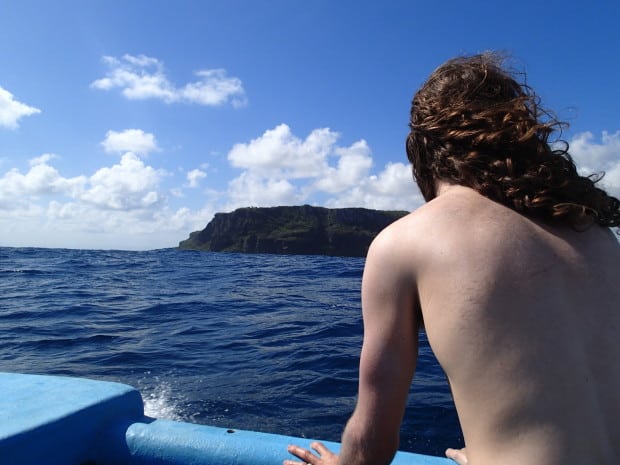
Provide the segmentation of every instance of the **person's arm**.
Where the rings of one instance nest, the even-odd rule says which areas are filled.
[[[359,388],[357,406],[344,431],[339,456],[333,455],[320,443],[311,446],[322,455],[318,457],[308,450],[295,446],[288,447],[290,452],[311,465],[326,465],[330,464],[353,465],[370,464],[374,465],[389,464],[398,448],[400,427],[406,404],[410,385],[417,361],[419,323],[416,310],[417,303],[415,278],[408,263],[405,251],[400,248],[392,233],[383,232],[372,244],[367,257],[362,286],[362,308],[364,324],[364,338],[360,361]],[[285,461],[285,465],[291,465],[299,462]]]
[[[360,362],[359,387],[357,406],[343,433],[339,464],[388,464],[398,448],[400,428],[417,359],[419,322],[416,316],[417,295],[415,279],[411,272],[413,268],[406,258],[408,254],[403,251],[392,234],[382,234],[375,241],[368,253],[362,286],[362,308],[364,323],[364,338]]]

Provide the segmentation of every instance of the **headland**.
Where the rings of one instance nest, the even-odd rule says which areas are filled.
[[[405,211],[389,211],[360,208],[328,208],[303,205],[304,206],[254,207],[241,208],[229,213],[217,213],[202,231],[191,232],[189,238],[179,243],[179,249],[220,252],[345,256],[365,256],[372,241],[379,232],[394,221],[409,213]]]

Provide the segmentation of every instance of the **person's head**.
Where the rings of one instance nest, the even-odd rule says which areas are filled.
[[[491,53],[477,55],[452,59],[435,70],[414,96],[411,109],[410,130],[406,145],[407,154],[412,165],[414,177],[425,199],[429,201],[436,196],[437,181],[444,181],[473,188],[483,195],[526,215],[537,217],[551,223],[563,222],[576,226],[594,222],[607,226],[620,226],[620,202],[594,185],[601,178],[579,176],[568,152],[568,144],[558,142],[561,148],[551,148],[549,136],[564,125],[539,106],[539,99],[529,86],[518,82],[510,72],[504,69],[502,56]]]

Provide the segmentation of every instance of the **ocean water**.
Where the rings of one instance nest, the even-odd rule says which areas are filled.
[[[0,371],[77,376],[127,383],[141,390],[148,416],[226,427],[337,441],[355,405],[359,356],[362,338],[360,290],[364,259],[356,258],[208,253],[170,249],[142,252],[15,248],[0,248]],[[401,450],[441,456],[446,447],[462,447],[463,440],[446,380],[422,333],[418,366],[401,430]]]

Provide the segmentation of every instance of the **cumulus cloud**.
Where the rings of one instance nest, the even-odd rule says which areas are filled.
[[[378,175],[371,175],[360,180],[358,184],[342,193],[341,195],[330,198],[326,203],[327,207],[338,208],[361,206],[374,209],[410,211],[422,205],[424,201],[413,180],[410,166],[402,163],[388,163]]]
[[[23,174],[18,169],[11,169],[0,178],[0,210],[13,210],[26,208],[30,201],[34,198],[46,195],[59,194],[70,196],[78,196],[83,190],[87,177],[81,176],[70,178],[65,178],[53,167],[45,163],[49,156],[44,155],[30,161],[31,167],[27,173]]]
[[[292,205],[301,203],[305,200],[306,196],[301,194],[298,190],[291,182],[286,179],[281,179],[265,178],[250,172],[244,172],[238,177],[234,179],[229,183],[228,199],[226,210],[230,210],[241,207],[248,206],[263,207],[283,205]]]
[[[159,189],[160,182],[165,172],[146,165],[133,153],[125,153],[118,164],[98,169],[92,176],[81,176],[70,178],[63,177],[58,170],[47,163],[51,158],[45,155],[31,160],[31,167],[27,173],[23,174],[16,169],[9,170],[0,179],[0,210],[15,210],[35,201],[40,197],[56,195],[69,198],[79,203],[81,208],[93,207],[104,210],[121,210],[128,211],[152,208],[163,200],[163,196]],[[66,207],[74,210],[79,207]]]
[[[50,161],[59,157],[56,154],[46,153],[42,155],[29,160],[29,164],[30,166],[34,166],[43,164],[47,164]]]
[[[163,63],[156,59],[142,55],[137,56],[125,55],[120,59],[108,56],[103,58],[104,63],[109,67],[109,71],[104,78],[98,79],[90,83],[92,88],[103,90],[110,90],[118,87],[126,98],[136,100],[157,99],[169,103],[183,102],[209,106],[218,106],[229,102],[236,107],[245,105],[247,101],[242,82],[239,78],[228,76],[225,69],[208,69],[200,70],[195,73],[197,80],[186,84],[180,87],[175,86],[165,75]]]
[[[146,133],[139,129],[128,129],[119,132],[110,130],[106,134],[105,140],[100,143],[107,153],[121,153],[130,152],[141,155],[147,155],[151,152],[160,150],[158,146],[154,135],[150,133]]]
[[[206,178],[207,174],[207,173],[199,169],[195,169],[190,171],[186,174],[186,175],[188,182],[188,187],[192,188],[196,188],[199,186],[200,180]]]
[[[244,206],[267,206],[304,203],[325,204],[336,207],[360,207],[410,210],[422,203],[413,183],[410,169],[402,163],[388,164],[378,175],[370,174],[373,162],[371,149],[365,140],[359,140],[347,147],[336,145],[340,135],[327,128],[315,129],[304,139],[293,134],[289,126],[281,124],[249,142],[234,145],[227,157],[232,166],[245,169],[240,175],[229,183],[228,195],[229,201],[228,209]]]
[[[335,148],[334,153],[339,156],[337,167],[327,167],[325,174],[316,182],[316,189],[330,193],[334,193],[341,192],[348,188],[352,187],[359,183],[368,173],[373,163],[370,149],[365,141],[361,140],[346,148]]]
[[[230,99],[232,105],[237,108],[245,105],[247,101],[241,80],[235,77],[228,77],[224,69],[201,70],[195,73],[201,80],[186,85],[179,90],[180,100],[210,106],[216,106],[224,104]]]
[[[22,117],[40,113],[42,110],[30,106],[16,100],[10,92],[0,86],[0,127],[11,129],[17,129],[19,126],[19,121]]]
[[[146,166],[137,156],[131,153],[126,153],[121,159],[119,164],[109,167],[101,168],[89,178],[90,187],[80,195],[80,199],[86,202],[91,203],[99,207],[120,210],[130,210],[147,208],[161,201],[161,195],[157,189],[161,178],[165,173],[150,166]]]
[[[570,146],[570,152],[574,159],[581,175],[588,175],[605,171],[605,175],[600,184],[616,197],[620,197],[620,130],[613,133],[604,131],[599,142],[595,142],[595,136],[590,132],[586,132],[575,135],[569,142]]]
[[[167,172],[147,165],[134,154],[126,152],[116,164],[98,169],[90,175],[66,177],[50,164],[57,157],[51,154],[45,154],[29,161],[30,167],[25,173],[13,168],[0,175],[0,229],[6,232],[5,242],[18,246],[125,248],[140,249],[173,246],[189,231],[203,227],[214,211],[205,207],[197,212],[184,207],[174,209],[169,206],[166,192],[161,186],[163,178],[168,176]]]
[[[72,199],[83,204],[95,206],[101,209],[132,210],[147,208],[160,201],[163,195],[157,189],[164,172],[146,165],[133,154],[128,153],[123,156],[118,164],[100,169],[90,176],[80,176],[69,178],[63,177],[56,168],[47,163],[53,158],[47,154],[30,160],[31,167],[28,172],[22,173],[16,169],[9,170],[0,179],[0,210],[14,210],[34,201],[41,197],[55,195]]]
[[[309,136],[304,140],[292,134],[290,127],[284,123],[272,129],[268,130],[261,136],[246,143],[235,144],[227,156],[232,166],[247,169],[256,174],[269,177],[304,178],[319,176],[325,172],[327,168],[326,160],[339,136],[338,134],[327,128],[313,130]]]

